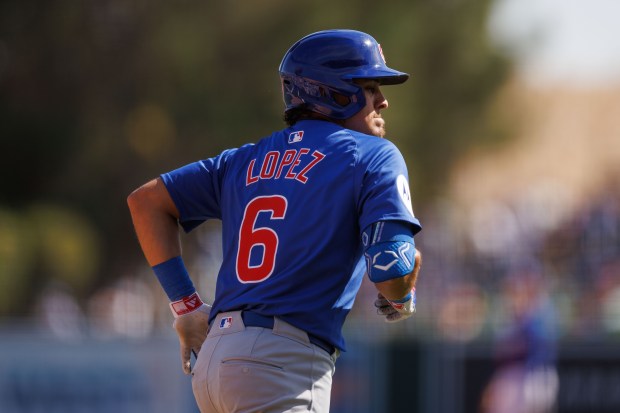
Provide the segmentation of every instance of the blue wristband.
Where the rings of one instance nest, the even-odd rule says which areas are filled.
[[[401,304],[406,302],[410,300],[408,299],[411,299],[412,295],[411,293],[408,293],[405,297],[401,299],[389,300],[390,302],[397,303]]]
[[[152,268],[160,283],[163,289],[171,301],[176,301],[192,294],[196,291],[188,272],[181,257],[177,256],[154,266]]]
[[[401,299],[391,300],[388,301],[395,303],[402,304],[408,301],[413,297],[413,300],[414,304],[416,300],[415,293],[415,288],[414,288],[403,298]]]

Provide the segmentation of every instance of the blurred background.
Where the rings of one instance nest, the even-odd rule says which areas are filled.
[[[413,75],[402,87],[386,87],[388,137],[398,145],[408,163],[415,211],[425,228],[415,240],[425,259],[418,285],[418,314],[403,324],[388,325],[373,312],[374,289],[364,282],[345,329],[349,349],[338,361],[331,412],[549,412],[620,412],[620,69],[620,4],[613,0],[395,0],[381,5],[367,0],[220,2],[124,0],[30,2],[5,0],[0,3],[0,412],[196,412],[189,379],[181,374],[176,336],[166,298],[138,248],[125,201],[132,189],[163,172],[258,139],[284,126],[277,66],[288,47],[307,33],[330,28],[352,28],[370,33],[381,43],[389,65]],[[183,238],[186,260],[203,299],[210,300],[221,256],[219,222],[209,222]]]

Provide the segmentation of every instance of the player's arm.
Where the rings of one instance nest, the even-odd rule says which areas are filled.
[[[175,318],[173,326],[179,335],[183,370],[188,375],[191,371],[191,352],[198,353],[207,335],[209,307],[202,302],[195,289],[181,257],[181,247],[178,221],[179,213],[162,180],[158,178],[146,183],[131,193],[127,199],[136,235],[146,258],[171,302],[170,306]]]
[[[379,292],[378,298],[375,303],[379,314],[384,315],[387,322],[395,322],[410,317],[415,311],[415,287],[421,264],[421,254],[415,247],[413,227],[406,221],[380,221],[364,229],[362,237],[369,279],[374,283]]]
[[[138,240],[149,265],[155,266],[181,254],[181,247],[179,235],[178,221],[179,213],[161,179],[157,178],[146,183],[131,193],[127,199],[134,227]]]
[[[376,288],[386,299],[395,301],[404,299],[415,287],[418,275],[421,265],[421,252],[414,247],[413,261],[413,268],[408,274],[381,282],[375,283]]]

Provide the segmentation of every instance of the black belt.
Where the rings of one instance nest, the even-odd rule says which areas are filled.
[[[245,326],[254,327],[260,327],[264,328],[273,329],[274,325],[274,316],[266,316],[250,311],[242,311],[242,318]],[[308,333],[308,338],[311,343],[316,345],[326,351],[331,356],[335,351],[335,347],[324,340]]]

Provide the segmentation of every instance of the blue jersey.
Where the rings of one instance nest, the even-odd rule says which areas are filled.
[[[306,120],[271,135],[256,143],[225,151],[216,157],[196,162],[161,176],[180,214],[179,221],[185,231],[190,231],[205,220],[214,218],[222,220],[223,261],[219,272],[211,316],[211,321],[219,311],[250,310],[269,316],[275,316],[343,350],[342,326],[361,284],[365,268],[360,237],[364,228],[379,220],[401,220],[411,223],[414,234],[421,228],[412,211],[406,165],[400,152],[390,141],[343,128],[331,122]]]

